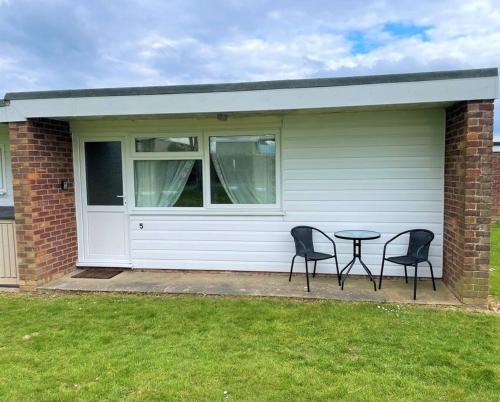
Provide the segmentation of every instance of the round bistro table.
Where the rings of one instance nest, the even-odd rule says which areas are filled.
[[[367,273],[374,286],[374,290],[376,291],[376,286],[375,281],[371,272],[362,260],[361,257],[361,242],[364,240],[371,240],[376,239],[381,237],[380,233],[374,231],[362,230],[342,230],[334,233],[335,237],[342,239],[353,240],[353,257],[351,261],[342,269],[340,273],[341,281],[341,288],[343,291],[345,280],[350,272],[355,263],[356,259],[358,260],[363,267]],[[342,274],[346,271],[344,275]]]

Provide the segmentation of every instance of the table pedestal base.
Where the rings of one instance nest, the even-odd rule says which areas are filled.
[[[344,290],[344,284],[345,280],[349,274],[357,259],[364,269],[368,275],[370,280],[374,286],[374,291],[377,291],[375,281],[371,272],[362,260],[361,257],[361,239],[353,239],[353,259],[342,269],[340,273],[341,283],[341,289]],[[346,271],[345,275],[342,274]]]

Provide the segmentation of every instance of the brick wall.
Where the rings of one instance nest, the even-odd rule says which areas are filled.
[[[20,285],[21,289],[32,290],[38,285],[51,280],[73,269],[77,254],[77,245],[74,191],[73,186],[72,141],[68,123],[44,119],[37,119],[24,122],[10,123],[9,128],[11,151],[15,210],[16,232]],[[70,184],[69,191],[60,190],[60,180],[69,180]]]
[[[500,222],[500,152],[494,152],[492,158],[492,217],[494,221]]]
[[[491,206],[491,172],[493,125],[493,102],[489,100],[457,103],[446,110],[445,180],[444,209],[444,243],[443,280],[463,303],[483,305],[487,303],[488,291]]]

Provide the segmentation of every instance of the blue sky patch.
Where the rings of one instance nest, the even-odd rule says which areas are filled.
[[[409,23],[388,23],[384,25],[383,30],[388,33],[395,37],[400,38],[416,36],[420,36],[424,41],[428,40],[426,31],[432,27],[430,26],[420,26]]]
[[[365,54],[377,48],[379,45],[373,41],[368,38],[366,34],[360,31],[354,31],[347,34],[347,39],[352,42],[351,53],[355,55],[358,54]]]
[[[428,41],[427,33],[426,31],[432,27],[430,26],[421,26],[408,23],[387,23],[383,25],[383,32],[390,34],[392,37],[401,38],[419,36],[424,41]],[[379,47],[383,46],[385,43],[372,39],[368,32],[358,31],[352,31],[345,36],[352,43],[351,52],[353,55],[362,54],[366,54]]]

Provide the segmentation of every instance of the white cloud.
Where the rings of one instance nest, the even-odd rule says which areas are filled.
[[[438,2],[430,0],[369,1],[361,0],[338,0],[331,2],[312,0],[307,2],[278,0],[271,3],[261,0],[251,2],[214,0],[208,3],[190,0],[150,1],[126,0],[118,3],[90,0],[76,4],[68,0],[52,0],[44,3],[25,0],[8,1],[0,0],[0,5],[7,5],[0,14],[0,91],[105,86],[147,85],[276,79],[402,72],[500,66],[500,0],[445,0]],[[400,35],[386,29],[387,24],[406,25],[425,28],[425,35]],[[359,40],[366,47],[359,52]],[[357,35],[358,44],[352,37],[354,31]]]

